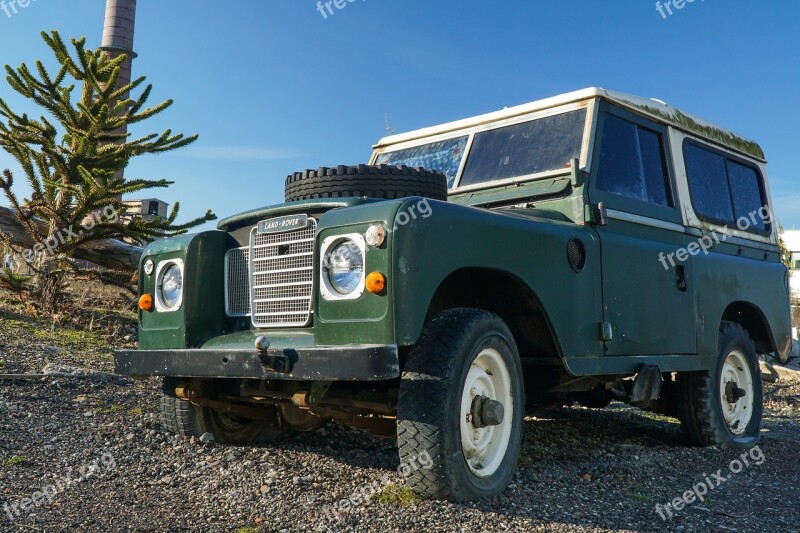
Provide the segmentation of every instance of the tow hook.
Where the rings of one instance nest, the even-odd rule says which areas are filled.
[[[268,350],[271,344],[271,342],[269,338],[265,336],[258,336],[255,341],[255,347],[259,354],[259,358],[262,364],[268,369],[277,373],[287,374],[291,372],[291,367],[288,357],[281,355],[269,355]]]
[[[282,355],[272,356],[265,352],[259,353],[259,358],[262,364],[269,370],[277,373],[286,374],[291,373],[291,366],[288,358]]]

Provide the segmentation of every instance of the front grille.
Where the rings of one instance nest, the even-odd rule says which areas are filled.
[[[292,231],[277,233],[259,234],[257,228],[253,228],[250,237],[249,264],[249,302],[253,325],[257,327],[297,327],[306,325],[310,322],[313,284],[314,243],[317,225],[315,219],[309,218],[307,227]]]
[[[225,295],[226,307],[226,315],[233,317],[242,317],[250,315],[249,260],[249,247],[227,250],[225,257],[225,275],[226,291]]]

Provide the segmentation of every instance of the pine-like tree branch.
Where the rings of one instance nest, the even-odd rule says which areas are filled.
[[[122,86],[118,85],[124,54],[111,57],[99,49],[86,50],[85,38],[71,40],[71,51],[56,31],[41,34],[57,61],[57,70],[50,71],[44,62],[36,61],[33,70],[24,64],[16,68],[5,65],[6,81],[13,90],[42,108],[45,113],[38,119],[15,113],[4,99],[0,98],[0,147],[13,157],[32,190],[30,200],[20,201],[13,189],[13,173],[4,171],[0,184],[13,209],[13,223],[8,210],[0,208],[0,228],[9,230],[2,239],[29,248],[48,243],[48,256],[43,259],[52,263],[51,267],[36,267],[41,274],[55,269],[75,271],[73,257],[92,260],[110,267],[115,272],[103,274],[107,279],[125,283],[136,270],[136,258],[140,249],[122,243],[127,242],[145,244],[154,239],[182,234],[217,217],[212,212],[180,224],[176,222],[179,209],[177,201],[167,218],[119,220],[126,208],[121,196],[148,189],[168,187],[172,182],[166,180],[118,179],[115,173],[125,168],[133,157],[176,150],[195,142],[197,135],[186,136],[168,129],[160,134],[152,133],[133,139],[126,132],[127,126],[145,121],[168,109],[174,101],[168,100],[146,108],[152,89],[143,76]],[[96,250],[112,251],[123,259],[109,260]],[[81,229],[65,240],[65,230]],[[80,85],[80,96],[73,96],[76,85]],[[102,219],[109,213],[114,213],[113,219]],[[139,95],[132,94],[143,87]]]

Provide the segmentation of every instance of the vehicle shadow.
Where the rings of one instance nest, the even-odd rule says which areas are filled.
[[[553,460],[576,460],[592,457],[598,447],[634,445],[653,448],[658,447],[685,446],[677,421],[616,403],[606,409],[600,410],[572,407],[549,409],[534,417],[526,417],[520,464],[528,464],[532,461],[544,463]],[[350,466],[391,470],[397,471],[400,463],[397,453],[397,439],[376,437],[364,431],[332,423],[322,429],[308,433],[288,433],[276,441],[260,447],[290,451],[305,451],[325,455]],[[572,442],[581,443],[581,446],[564,446]]]
[[[563,530],[664,531],[666,523],[658,516],[656,505],[671,501],[741,456],[744,451],[693,447],[686,445],[678,420],[646,412],[615,402],[605,409],[589,409],[578,406],[548,409],[526,419],[521,453],[512,482],[506,491],[495,497],[462,504],[418,500],[414,512],[424,514],[434,521],[439,514],[456,512],[477,519],[481,516],[498,515],[511,522],[533,524],[535,530],[551,530],[560,526]],[[331,423],[320,431],[290,434],[262,448],[271,451],[321,455],[336,463],[366,470],[353,473],[354,479],[370,479],[382,484],[403,482],[395,439],[381,439],[361,431]],[[781,474],[770,471],[773,463],[753,462],[740,477],[735,477],[711,498],[687,508],[669,528],[679,525],[689,530],[707,531],[709,519],[725,519],[727,524],[748,530],[751,518],[719,507],[714,501],[726,494],[743,501],[752,491],[752,475],[773,482],[781,478]],[[797,421],[782,416],[774,417],[767,411],[762,456],[774,461],[777,468],[789,440],[799,441]],[[319,501],[334,500],[328,492],[319,492]]]

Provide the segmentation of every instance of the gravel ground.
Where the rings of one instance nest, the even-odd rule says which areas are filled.
[[[269,446],[250,448],[206,444],[162,434],[156,414],[158,382],[103,381],[52,377],[29,380],[0,380],[0,531],[407,531],[800,531],[800,460],[800,382],[767,383],[767,411],[761,453],[752,452],[739,474],[730,474],[729,466],[740,452],[683,447],[677,423],[618,404],[601,411],[578,408],[556,409],[526,421],[523,452],[514,483],[501,497],[464,505],[430,501],[408,501],[397,467],[396,443],[335,425],[309,435],[291,435]],[[46,363],[77,364],[108,372],[112,367],[110,354],[97,339],[55,334],[43,336],[20,321],[0,322],[0,373],[39,372]],[[694,502],[663,521],[656,510],[707,479],[715,485],[704,502]],[[24,498],[36,498],[38,505],[16,512]],[[348,497],[359,503],[348,507],[338,502]],[[715,472],[729,479],[717,487]]]

